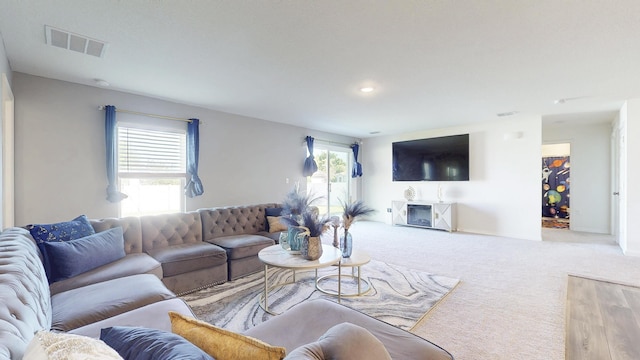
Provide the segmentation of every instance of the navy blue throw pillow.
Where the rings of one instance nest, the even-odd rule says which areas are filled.
[[[214,360],[208,354],[179,335],[164,331],[139,327],[115,326],[101,329],[100,339],[115,350],[126,360],[162,360],[166,359],[177,360],[185,359],[196,360]]]
[[[122,258],[126,255],[124,247],[123,231],[121,227],[117,227],[78,239],[61,242],[44,242],[42,243],[47,260],[48,259],[51,273],[49,279],[51,283],[63,280],[77,275]]]
[[[45,242],[52,242],[69,241],[85,237],[96,233],[94,229],[85,215],[82,215],[70,221],[48,224],[36,224],[28,226],[29,231],[39,247],[43,257],[43,262],[45,271],[51,283],[50,277],[51,271],[48,259],[42,244]]]
[[[276,217],[281,216],[282,211],[282,207],[276,207],[272,208],[266,208],[265,211],[265,230],[269,233],[270,229],[269,223],[267,219],[267,216],[274,216]]]

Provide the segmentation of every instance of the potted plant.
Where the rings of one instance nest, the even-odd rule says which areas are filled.
[[[342,252],[342,256],[346,258],[350,257],[352,252],[352,237],[349,229],[354,222],[365,216],[372,214],[375,210],[367,206],[360,200],[355,202],[342,202],[343,210],[343,222],[344,234],[340,238],[340,248]]]
[[[311,194],[304,194],[300,192],[297,184],[291,191],[286,194],[285,198],[282,203],[282,214],[283,216],[296,219],[299,223],[301,221],[301,217],[305,212],[309,211],[312,204],[320,198]]]
[[[287,235],[281,236],[280,241],[284,248],[294,253],[300,252],[306,258],[310,260],[314,260],[320,257],[322,253],[322,246],[320,237],[329,227],[330,218],[319,216],[317,207],[311,205],[320,198],[311,194],[302,194],[297,186],[286,195],[282,205],[282,216],[280,221],[288,227]]]

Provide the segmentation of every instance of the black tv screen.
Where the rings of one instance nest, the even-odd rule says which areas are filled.
[[[396,142],[392,143],[392,154],[393,181],[469,181],[469,134]]]

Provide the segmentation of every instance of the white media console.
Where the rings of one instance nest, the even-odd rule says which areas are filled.
[[[424,201],[392,201],[392,225],[400,225],[443,230],[451,232],[456,230],[456,225],[455,203],[434,202]]]

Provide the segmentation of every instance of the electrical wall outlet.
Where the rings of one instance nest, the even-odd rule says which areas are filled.
[[[387,208],[387,212],[390,213],[392,212],[392,208]]]

